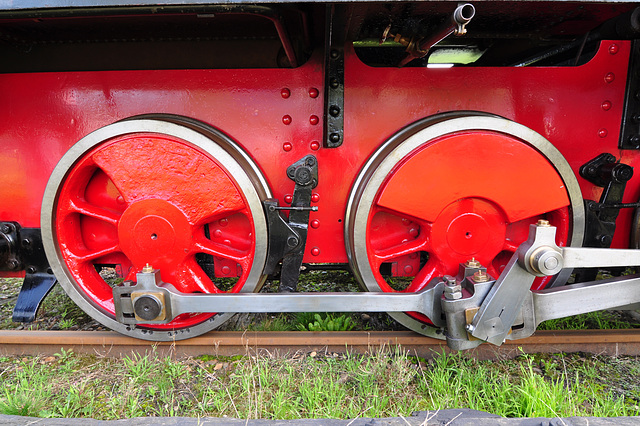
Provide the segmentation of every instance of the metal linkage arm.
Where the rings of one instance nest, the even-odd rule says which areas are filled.
[[[513,256],[502,274],[483,302],[468,329],[469,333],[476,338],[498,345],[504,341],[528,297],[532,298],[531,303],[536,324],[547,319],[558,318],[591,311],[623,306],[640,300],[640,291],[630,291],[629,287],[633,286],[628,278],[560,287],[549,290],[534,292],[528,290],[536,276],[548,276],[556,274],[565,268],[590,267],[640,266],[640,250],[558,247],[555,243],[555,228],[546,221],[539,221],[538,225],[531,225],[528,239]],[[639,293],[637,297],[629,297],[635,293]],[[577,306],[573,310],[568,306]]]
[[[600,310],[617,308],[632,309],[640,309],[640,274],[638,275],[618,277],[605,280],[570,285],[531,292],[533,303],[533,320],[536,328],[543,321],[581,314]],[[629,305],[629,301],[637,303]]]
[[[443,284],[436,280],[419,293],[328,293],[304,294],[300,293],[260,294],[255,293],[191,294],[180,293],[171,284],[163,283],[160,277],[160,271],[149,268],[137,274],[137,284],[132,286],[130,282],[113,289],[117,321],[127,324],[162,324],[171,322],[177,316],[185,313],[204,312],[218,313],[225,312],[393,312],[413,311],[419,312],[433,319],[436,325],[442,325],[440,300],[444,291]]]

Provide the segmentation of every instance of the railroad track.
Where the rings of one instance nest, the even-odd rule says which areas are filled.
[[[194,356],[208,354],[223,356],[262,353],[291,353],[299,351],[341,353],[348,351],[362,353],[376,350],[384,346],[400,345],[412,354],[428,358],[435,352],[449,351],[444,341],[430,338],[408,331],[393,332],[389,331],[318,332],[213,332],[187,340],[159,343],[139,340],[108,331],[13,331],[0,331],[0,356],[29,355],[53,355],[60,352],[61,348],[79,353],[89,353],[104,356],[120,357],[133,352],[142,353],[153,350],[160,355]],[[623,355],[640,355],[640,330],[571,330],[567,331],[540,331],[528,338],[515,341],[508,341],[500,347],[484,344],[469,353],[479,359],[509,358],[525,353],[585,352],[612,356]]]

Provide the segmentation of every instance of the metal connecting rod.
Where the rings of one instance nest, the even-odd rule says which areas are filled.
[[[533,333],[541,321],[609,308],[628,309],[640,309],[640,275],[579,284],[532,292],[530,288],[535,277],[556,274],[565,267],[586,267],[640,265],[640,250],[623,250],[558,247],[555,243],[555,228],[541,220],[537,225],[531,225],[528,240],[520,246],[499,278],[495,281],[486,274],[486,269],[474,260],[461,265],[457,277],[434,278],[425,289],[415,293],[355,293],[257,294],[186,294],[178,292],[172,284],[161,282],[160,271],[147,266],[137,276],[137,284],[127,282],[113,289],[117,321],[126,324],[167,324],[181,314],[199,312],[418,312],[430,318],[436,327],[446,327],[445,336],[450,347],[457,350],[472,348],[486,341],[500,346],[506,339],[524,338]]]
[[[181,314],[197,312],[356,312],[364,311],[373,312],[393,312],[412,311],[419,312],[433,319],[435,324],[442,325],[440,300],[444,290],[443,284],[437,280],[418,293],[324,293],[302,294],[283,293],[279,294],[226,293],[222,294],[186,294],[178,292],[173,286],[160,280],[160,270],[148,270],[137,274],[138,283],[134,286],[128,285],[113,288],[117,321],[127,324],[143,323],[148,324],[159,324],[168,323]]]

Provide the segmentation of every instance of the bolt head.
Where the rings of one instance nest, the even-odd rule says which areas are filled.
[[[542,219],[540,219],[536,224],[537,226],[544,227],[549,227],[551,226],[549,221]]]
[[[311,182],[312,178],[312,175],[310,171],[305,167],[301,167],[296,170],[295,175],[295,182],[300,185],[307,185]]]
[[[470,258],[465,264],[466,267],[473,268],[478,268],[482,266],[475,258]]]
[[[472,280],[476,283],[480,283],[489,281],[490,279],[489,275],[484,271],[480,270],[479,270],[472,276]]]
[[[297,238],[293,236],[289,236],[287,240],[287,245],[290,247],[295,247],[298,243],[298,238]]]

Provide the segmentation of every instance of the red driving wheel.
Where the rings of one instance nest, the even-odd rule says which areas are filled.
[[[465,117],[425,126],[423,131],[408,130],[406,135],[392,138],[392,145],[382,146],[377,159],[370,161],[359,182],[360,188],[353,191],[352,200],[356,206],[348,215],[348,239],[352,266],[368,290],[388,292],[414,292],[425,288],[434,278],[458,274],[459,264],[475,259],[485,266],[489,275],[497,278],[521,243],[527,239],[530,224],[544,218],[557,227],[556,241],[559,246],[566,246],[574,237],[574,203],[566,182],[554,163],[535,146],[519,135],[500,131],[506,122],[528,134],[534,132],[500,118],[490,117]],[[432,321],[420,314],[411,312],[398,315],[411,328],[421,332]],[[533,289],[546,288],[555,277],[536,278]],[[545,140],[535,133],[537,142]],[[485,123],[474,128],[473,122]],[[543,149],[551,150],[550,144]]]
[[[258,180],[242,176],[246,182],[239,183],[236,174],[242,167],[229,151],[236,146],[215,143],[206,135],[176,124],[162,123],[168,130],[161,132],[147,131],[158,127],[159,122],[151,120],[133,120],[112,125],[107,134],[115,136],[91,138],[90,148],[75,157],[70,167],[64,166],[68,161],[61,161],[65,174],[58,182],[50,218],[55,244],[56,259],[68,282],[66,288],[75,299],[80,298],[80,306],[99,320],[116,317],[111,287],[116,284],[100,275],[104,268],[114,268],[123,280],[136,281],[136,275],[147,263],[160,271],[162,280],[184,293],[211,293],[255,290],[262,282],[261,270],[265,258],[259,251],[266,242],[266,230],[258,192],[254,189]],[[190,330],[189,336],[195,335],[194,326],[216,324],[211,313],[183,314],[167,325],[143,325],[135,328],[120,326],[117,331],[147,330],[154,340],[161,340],[164,331],[167,338],[175,338],[175,330]],[[137,129],[118,134],[118,130]],[[199,332],[211,328],[201,326]],[[110,321],[106,324],[113,328],[114,324]]]

